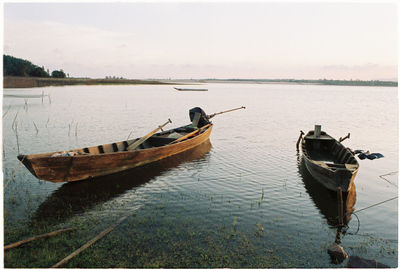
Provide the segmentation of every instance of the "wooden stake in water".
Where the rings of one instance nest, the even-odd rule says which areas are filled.
[[[343,217],[344,219],[343,212],[343,202],[342,191],[341,187],[338,187],[337,189],[338,205],[338,214],[339,222],[339,226],[343,226]]]

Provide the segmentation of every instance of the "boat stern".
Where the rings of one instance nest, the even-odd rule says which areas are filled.
[[[18,155],[17,157],[19,161],[23,163],[26,168],[36,177],[37,177],[37,176],[28,157],[28,155]]]

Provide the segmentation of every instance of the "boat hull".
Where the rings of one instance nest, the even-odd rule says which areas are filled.
[[[192,88],[194,89],[188,88],[177,88],[175,87],[173,88],[179,91],[208,91],[208,89],[198,89]]]
[[[326,188],[333,191],[337,191],[339,186],[344,193],[350,191],[353,185],[354,179],[358,171],[359,166],[357,161],[351,151],[339,142],[324,132],[317,138],[312,130],[306,136],[302,138],[301,143],[302,156],[307,169],[314,179],[320,183]]]
[[[303,155],[304,162],[307,169],[313,177],[315,179],[326,188],[333,191],[337,191],[339,186],[343,192],[348,192],[353,185],[354,179],[356,175],[358,170],[352,173],[352,172],[346,169],[340,169],[333,171],[326,169],[319,165],[314,163],[314,162]]]
[[[212,124],[204,132],[181,142],[158,147],[129,151],[116,152],[88,155],[66,156],[52,157],[46,156],[22,155],[18,157],[34,176],[40,179],[53,182],[69,182],[89,179],[116,173],[154,162],[185,151],[191,149],[200,145],[208,140],[212,130]]]

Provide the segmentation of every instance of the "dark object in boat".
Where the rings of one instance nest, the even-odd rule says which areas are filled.
[[[193,125],[197,126],[205,126],[205,125],[210,123],[208,116],[200,107],[196,107],[189,110],[189,112],[190,121],[191,121]]]
[[[179,91],[208,91],[208,89],[204,89],[188,88],[179,88],[175,87],[173,88]]]
[[[329,190],[336,191],[339,186],[343,192],[347,192],[351,187],[355,177],[358,171],[359,165],[351,151],[325,132],[321,131],[320,126],[316,125],[315,131],[310,131],[301,139],[301,148],[307,169],[313,177]]]
[[[212,130],[213,124],[210,122],[204,125],[200,122],[194,126],[191,124],[154,134],[135,149],[130,150],[127,148],[140,138],[78,149],[75,149],[63,152],[55,152],[39,154],[23,155],[19,155],[18,158],[34,176],[40,179],[55,182],[68,182],[88,179],[101,176],[112,174],[157,161],[162,159],[191,149],[200,145],[208,140]]]

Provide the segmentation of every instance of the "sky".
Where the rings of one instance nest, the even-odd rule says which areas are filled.
[[[395,3],[374,2],[202,2],[122,2],[76,3],[4,3],[4,54],[28,60],[51,71],[62,69],[72,77],[102,78],[108,76],[142,79],[156,78],[187,79],[192,78],[289,79],[324,79],[398,80],[398,8]]]

